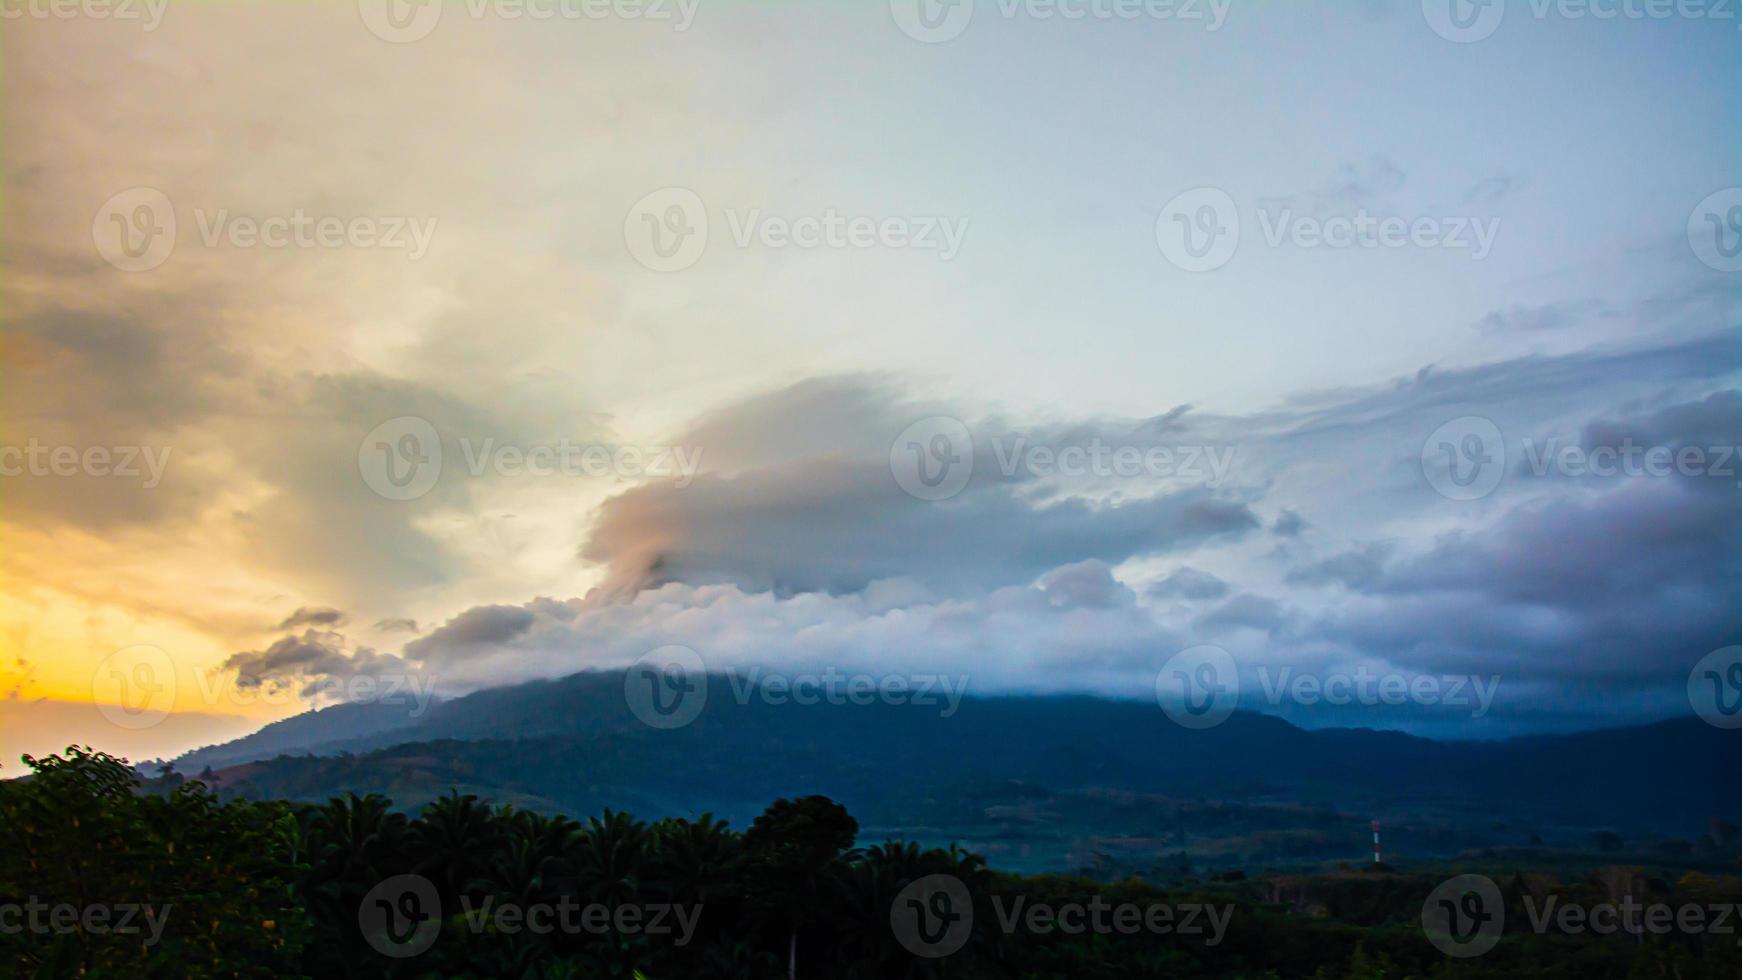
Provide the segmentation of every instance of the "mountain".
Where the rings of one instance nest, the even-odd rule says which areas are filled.
[[[1178,853],[1203,864],[1361,857],[1369,850],[1368,820],[1381,818],[1393,852],[1443,856],[1474,848],[1537,846],[1586,848],[1605,830],[1636,847],[1680,848],[1697,843],[1711,819],[1742,817],[1734,736],[1691,718],[1636,728],[1488,742],[1437,742],[1398,733],[1353,729],[1308,731],[1271,716],[1238,711],[1218,727],[1195,732],[1173,724],[1155,705],[1073,696],[965,698],[950,716],[937,705],[776,703],[728,678],[710,677],[705,708],[687,727],[656,731],[628,708],[623,672],[595,672],[492,690],[433,705],[425,715],[331,708],[282,722],[246,739],[190,754],[176,764],[186,774],[210,766],[225,793],[317,801],[347,791],[379,791],[412,808],[454,789],[525,807],[588,815],[610,806],[650,817],[710,812],[744,824],[773,798],[822,792],[858,814],[868,833],[968,843],[1008,865],[1046,867],[1102,862],[1141,864]]]
[[[379,747],[405,740],[394,737],[417,724],[418,715],[414,704],[346,703],[311,711],[266,725],[257,732],[231,742],[199,749],[174,759],[175,766],[183,772],[196,773],[208,768],[222,768],[289,754],[335,754],[342,751],[353,751],[372,744]]]

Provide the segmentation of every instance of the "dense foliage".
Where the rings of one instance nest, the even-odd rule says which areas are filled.
[[[1476,959],[1450,960],[1429,943],[1420,925],[1422,905],[1438,877],[1377,872],[1270,880],[1228,878],[1165,892],[1144,882],[998,874],[975,855],[897,841],[857,849],[858,824],[842,807],[820,796],[778,801],[743,834],[708,816],[646,823],[610,810],[583,823],[450,794],[411,817],[382,797],[348,795],[319,806],[220,800],[200,782],[175,779],[143,785],[123,761],[76,748],[63,756],[27,761],[35,775],[0,785],[0,906],[151,907],[161,934],[81,927],[0,932],[0,975],[17,976],[603,977],[850,978],[1278,977],[1353,978],[1545,976],[1707,978],[1742,976],[1735,936],[1507,934],[1493,951]],[[1014,900],[1056,908],[1092,902],[1227,908],[1226,930],[1213,942],[1177,931],[1081,932],[1003,927]],[[942,958],[914,955],[891,926],[910,886],[940,875],[962,883],[971,899],[973,928],[959,949]],[[694,910],[687,931],[609,928],[536,930],[478,909],[547,909],[563,906]],[[1736,882],[1690,875],[1670,884],[1646,875],[1605,873],[1556,887],[1572,901],[1602,901],[1620,889],[1714,901],[1738,901]],[[1513,905],[1542,888],[1542,875],[1505,878],[1510,922]],[[397,912],[429,912],[423,943],[390,919]],[[429,893],[414,901],[381,889],[401,879],[420,882]],[[370,916],[388,915],[386,940]]]

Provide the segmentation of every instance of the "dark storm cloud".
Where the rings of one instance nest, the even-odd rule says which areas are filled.
[[[1449,501],[1424,484],[1419,452],[1428,432],[1460,414],[1491,415],[1512,441],[1564,431],[1568,445],[1736,443],[1742,398],[1724,381],[1736,373],[1733,338],[1712,336],[1628,349],[1606,349],[1415,372],[1387,385],[1318,394],[1258,415],[1228,418],[1177,408],[1146,419],[1043,420],[1021,428],[992,416],[974,422],[974,476],[956,497],[934,503],[907,496],[892,477],[889,447],[910,422],[951,410],[907,395],[883,377],[812,381],[726,408],[693,428],[683,441],[707,449],[707,469],[686,489],[669,480],[633,487],[601,506],[581,555],[608,571],[609,582],[586,599],[472,608],[404,648],[406,657],[486,684],[556,674],[592,663],[624,663],[661,644],[681,641],[740,662],[882,664],[897,658],[994,677],[1006,689],[1141,692],[1158,656],[1199,642],[1226,645],[1246,668],[1363,663],[1408,673],[1500,675],[1507,697],[1494,710],[1521,723],[1560,727],[1673,714],[1689,665],[1742,635],[1742,501],[1732,483],[1684,478],[1510,479],[1480,502]],[[999,466],[995,441],[1019,436],[1032,444],[1192,445],[1237,447],[1240,458],[1216,487],[1173,480],[1067,480]],[[1278,515],[1264,536],[1288,538],[1281,551],[1264,546],[1258,504]],[[304,653],[311,665],[327,662],[325,650]]]
[[[407,664],[398,656],[378,653],[368,648],[348,649],[345,637],[337,632],[308,629],[301,634],[282,638],[263,650],[239,652],[228,658],[219,669],[236,672],[236,685],[243,689],[294,689],[306,697],[326,689],[331,682],[363,677],[406,676]]]
[[[493,605],[472,608],[453,618],[427,635],[406,644],[405,653],[408,658],[424,662],[433,662],[464,657],[469,652],[506,643],[526,632],[533,624],[535,616],[533,608]]]
[[[1096,504],[1074,499],[1039,504],[1005,487],[970,493],[940,505],[903,495],[890,478],[887,464],[824,460],[726,479],[707,477],[682,490],[662,484],[635,489],[607,503],[582,556],[609,565],[614,580],[649,578],[692,583],[732,582],[750,590],[852,592],[882,578],[910,577],[945,590],[984,589],[1025,582],[1058,565],[1091,559],[1116,564],[1130,558],[1247,533],[1260,525],[1247,505],[1199,490],[1119,503]]]
[[[1738,497],[1699,492],[1674,480],[1641,480],[1587,500],[1558,498],[1522,504],[1491,529],[1448,534],[1423,554],[1396,562],[1379,573],[1366,566],[1342,580],[1370,598],[1325,621],[1325,635],[1425,668],[1505,671],[1515,676],[1545,678],[1683,677],[1699,656],[1742,638],[1742,531]]]

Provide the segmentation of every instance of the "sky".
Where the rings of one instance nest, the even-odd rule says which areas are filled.
[[[989,0],[857,2],[257,2],[9,3],[0,30],[4,208],[0,237],[0,760],[80,742],[141,758],[177,753],[391,681],[450,698],[481,687],[625,664],[676,643],[710,667],[962,676],[974,693],[1064,691],[1152,699],[1181,651],[1225,651],[1246,704],[1309,725],[1364,725],[1453,738],[1578,729],[1688,715],[1701,664],[1742,640],[1741,258],[1742,19],[1696,7],[1402,0],[1281,4]],[[1441,692],[1334,704],[1291,682],[1379,676]],[[1445,695],[1494,684],[1482,705]]]

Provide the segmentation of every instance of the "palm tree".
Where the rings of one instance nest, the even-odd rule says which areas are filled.
[[[784,920],[788,937],[788,980],[796,980],[800,932],[816,922],[827,875],[854,842],[859,826],[845,808],[824,796],[811,796],[793,800],[778,800],[754,821],[744,839],[752,880],[757,882],[766,923]]]
[[[445,909],[460,896],[480,889],[491,867],[491,853],[501,840],[501,829],[491,809],[474,795],[462,796],[451,790],[448,796],[437,799],[424,808],[412,834],[411,843],[416,852],[415,871],[436,883]]]

